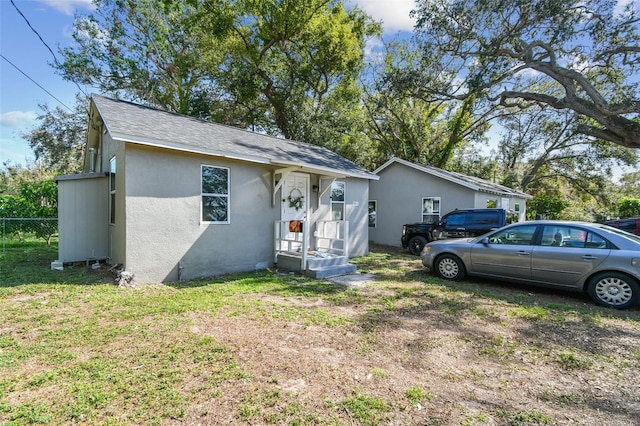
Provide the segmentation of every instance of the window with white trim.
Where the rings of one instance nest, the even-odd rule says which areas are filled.
[[[337,221],[345,219],[345,182],[337,181],[333,181],[331,188],[331,219]]]
[[[428,223],[437,223],[440,219],[440,213],[441,197],[423,197],[422,200],[422,216],[421,221]]]
[[[201,218],[202,222],[225,224],[229,223],[229,168],[201,165],[201,206],[202,214]]]
[[[115,156],[110,159],[109,180],[109,192],[110,196],[109,201],[109,224],[115,224],[116,206],[116,180],[115,182],[116,174],[116,158]]]

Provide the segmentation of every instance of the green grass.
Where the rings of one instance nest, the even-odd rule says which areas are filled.
[[[616,312],[580,303],[542,303],[530,294],[472,282],[444,282],[420,270],[419,261],[411,255],[377,252],[356,261],[361,272],[375,273],[378,279],[365,290],[349,289],[324,281],[270,271],[257,272],[164,285],[148,285],[136,289],[118,288],[111,273],[80,264],[51,272],[50,262],[57,258],[57,246],[31,241],[7,243],[0,259],[0,422],[2,426],[30,424],[170,424],[192,421],[190,410],[236,395],[231,415],[239,423],[308,425],[331,424],[371,425],[393,423],[448,424],[484,424],[492,416],[509,425],[543,425],[557,422],[545,410],[509,411],[486,406],[478,413],[465,413],[452,397],[443,398],[437,384],[467,389],[487,385],[493,378],[475,363],[500,364],[504,371],[548,366],[558,377],[568,378],[608,368],[613,381],[640,367],[640,346],[611,353],[580,341],[548,341],[546,337],[578,330],[588,334],[594,344],[613,336],[611,324],[640,325],[638,312]],[[218,338],[212,325],[222,318],[224,324],[247,324],[265,330],[276,323],[294,340],[304,330],[313,330],[308,339],[336,359],[321,366],[339,378],[339,389],[321,389],[313,399],[303,399],[304,391],[287,391],[282,371],[260,376],[254,363],[242,355],[242,349]],[[563,409],[581,408],[578,389],[554,392],[538,392],[540,402]],[[431,356],[449,353],[460,357],[459,371],[431,370]],[[310,389],[318,386],[312,371],[303,370],[290,373]],[[339,348],[321,339],[328,333],[348,337]],[[505,380],[500,392],[521,391]],[[390,347],[394,338],[405,339],[402,346]],[[311,348],[299,357],[320,356]],[[425,418],[426,412],[436,412],[444,418]],[[410,332],[404,329],[408,323],[417,325]],[[511,333],[493,332],[494,327]],[[436,373],[440,380],[428,381]]]
[[[585,358],[572,352],[564,351],[560,351],[557,355],[556,361],[563,369],[568,371],[575,370],[587,370],[593,365],[593,361],[591,359]]]
[[[535,411],[530,411],[510,412],[503,410],[498,410],[497,413],[498,417],[504,418],[510,426],[527,426],[546,425],[555,424],[552,418],[542,413]]]
[[[90,271],[85,267],[69,267],[62,271],[52,271],[50,267],[52,261],[58,259],[57,246],[57,238],[53,238],[52,245],[48,246],[41,240],[31,239],[25,241],[11,240],[4,240],[0,253],[0,291],[7,287],[25,284],[50,283],[83,285],[91,280]]]
[[[424,401],[432,399],[432,395],[419,386],[413,386],[406,390],[405,395],[409,400],[412,405],[416,405]]]
[[[277,319],[333,327],[348,323],[347,319],[324,310],[309,310],[286,305],[263,302],[260,298],[246,298],[242,296],[262,293],[292,298],[325,295],[330,298],[337,293],[336,286],[304,278],[300,280],[264,272],[165,286],[149,286],[141,290],[120,289],[111,282],[92,282],[96,277],[103,281],[105,277],[94,273],[83,265],[67,267],[62,271],[51,271],[49,264],[55,257],[55,246],[47,247],[36,241],[9,245],[2,260],[2,281],[0,291],[3,307],[0,313],[0,322],[12,326],[0,334],[0,381],[5,397],[7,392],[27,395],[9,404],[2,400],[0,418],[16,424],[33,423],[88,422],[160,423],[169,418],[181,419],[194,396],[202,392],[215,395],[219,383],[250,378],[232,352],[213,338],[187,332],[191,322],[187,314],[217,315],[222,310],[228,313],[252,318]],[[248,401],[240,409],[240,416],[251,417],[256,403]],[[197,389],[185,391],[185,385],[195,379],[201,383]],[[118,407],[119,414],[104,414],[113,406]],[[26,375],[24,368],[29,365],[38,366]],[[345,303],[346,298],[337,296],[334,303]],[[266,404],[263,397],[256,406]]]
[[[354,392],[354,395],[343,400],[340,404],[341,407],[348,412],[350,417],[356,420],[360,425],[375,425],[379,424],[385,420],[387,414],[390,410],[389,405],[385,403],[382,399],[359,392]]]
[[[573,392],[563,393],[558,394],[550,391],[544,391],[540,397],[542,399],[546,401],[550,401],[564,406],[572,405],[576,405],[580,403],[580,396]]]

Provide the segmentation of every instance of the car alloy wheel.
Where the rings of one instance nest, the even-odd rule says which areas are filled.
[[[451,255],[445,255],[437,260],[437,272],[440,277],[445,279],[454,280],[459,280],[463,278],[465,274],[465,270],[463,265],[461,261],[455,257]]]
[[[636,284],[623,274],[611,273],[606,274],[600,274],[594,277],[590,283],[589,289],[589,293],[596,303],[602,306],[610,307],[618,309],[624,309],[629,307],[636,303],[638,298],[638,288]]]

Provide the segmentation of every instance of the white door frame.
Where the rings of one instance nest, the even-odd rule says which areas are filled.
[[[304,220],[308,219],[309,205],[309,189],[310,177],[308,174],[292,172],[286,176],[285,181],[281,187],[281,193],[283,201],[281,208],[281,220],[285,221],[292,220]],[[293,207],[290,207],[290,202],[288,197],[297,197],[300,193],[302,196],[302,207],[297,210]]]

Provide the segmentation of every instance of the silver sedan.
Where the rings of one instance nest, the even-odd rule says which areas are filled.
[[[476,238],[444,240],[427,243],[421,254],[422,264],[444,279],[459,280],[469,275],[512,281],[541,286],[558,288],[587,293],[596,304],[617,309],[625,309],[638,305],[640,298],[640,237],[609,226],[584,222],[560,221],[530,221],[513,224]]]

